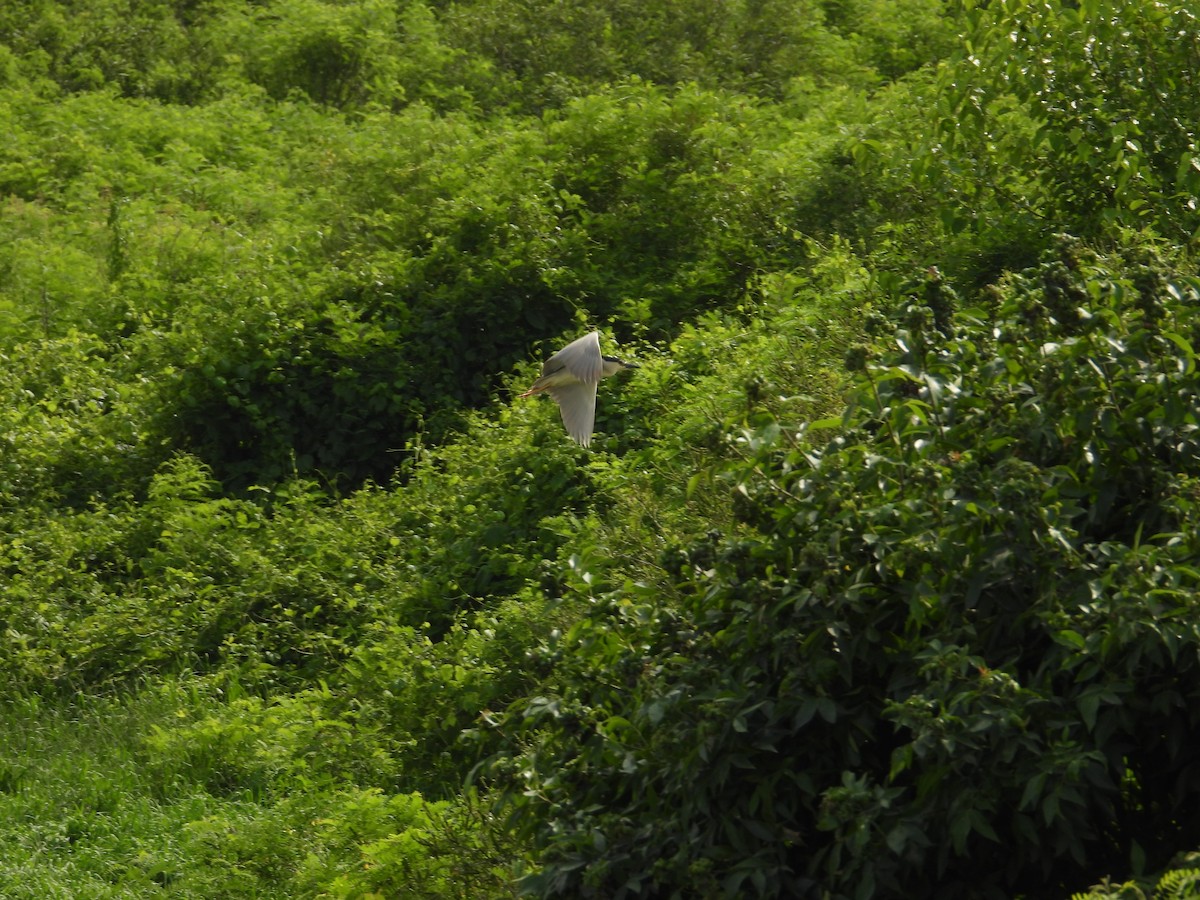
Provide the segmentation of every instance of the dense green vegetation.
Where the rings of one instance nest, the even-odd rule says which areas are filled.
[[[0,9],[0,895],[7,898],[226,897],[1171,897],[1194,890],[1200,821],[1200,281],[1194,258],[1200,230],[1200,24],[1187,2],[856,0],[645,2],[322,0],[37,0]],[[603,385],[591,450],[567,439],[551,403],[513,400],[552,348],[594,326],[642,368]]]

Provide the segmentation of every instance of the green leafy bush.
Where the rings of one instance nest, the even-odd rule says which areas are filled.
[[[271,95],[281,100],[294,92],[301,93],[315,102],[341,108],[361,107],[369,100],[385,104],[404,99],[395,68],[402,52],[396,44],[397,26],[395,5],[375,0],[345,4],[333,4],[316,0],[278,0],[256,10],[244,20],[237,44],[245,54],[245,65],[250,79],[264,86]]]
[[[663,555],[679,600],[664,605],[653,588],[627,585],[603,596],[592,613],[547,648],[558,674],[542,693],[518,704],[504,720],[522,752],[497,762],[496,776],[511,781],[508,802],[539,850],[541,868],[527,886],[542,896],[727,895],[940,896],[1065,891],[1114,857],[1158,867],[1200,838],[1194,770],[1200,666],[1195,618],[1196,480],[1200,473],[1194,316],[1200,283],[1135,252],[1127,263],[1095,258],[1064,239],[1058,255],[1001,287],[990,307],[951,314],[955,299],[933,274],[897,311],[896,347],[875,363],[851,353],[860,386],[841,435],[822,450],[783,443],[778,425],[744,433],[747,461],[720,467],[735,493],[738,526]]]
[[[1018,205],[1060,228],[1091,238],[1116,225],[1151,228],[1173,240],[1194,238],[1200,225],[1196,204],[1200,193],[1200,149],[1189,123],[1199,114],[1195,76],[1200,55],[1200,33],[1194,11],[1186,4],[1125,0],[1117,4],[1040,2],[968,4],[966,53],[947,71],[935,140],[962,175],[958,187],[972,198],[975,213],[985,213],[995,198],[1007,205]]]
[[[1071,900],[1137,900],[1182,900],[1196,896],[1200,888],[1200,869],[1187,867],[1188,863],[1194,861],[1196,854],[1192,853],[1173,861],[1173,867],[1153,881],[1145,879],[1117,884],[1106,878],[1087,892],[1077,892],[1071,896]]]
[[[1195,766],[1196,280],[1169,247],[1195,234],[1195,21],[1184,4],[941,3],[936,0],[686,3],[315,0],[29,3],[0,9],[0,676],[1,894],[17,896],[509,896],[520,873],[527,892],[570,896],[1067,894],[1107,870],[1145,888],[1197,839]],[[552,403],[496,403],[527,383],[541,349],[584,327],[603,327],[644,362],[636,377],[606,384],[590,451],[564,438]],[[494,812],[462,780],[474,770],[478,791],[509,790],[513,805]],[[1067,224],[1109,256],[1051,237]],[[959,24],[963,50],[935,70]]]
[[[508,874],[516,851],[478,802],[469,797],[455,803],[431,803],[416,795],[385,796],[376,791],[346,792],[331,809],[331,815],[317,822],[321,851],[310,856],[297,881],[301,890],[335,898],[402,897],[418,900],[444,900],[473,897],[517,897]]]

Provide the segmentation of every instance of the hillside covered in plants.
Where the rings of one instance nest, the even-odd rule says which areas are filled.
[[[1200,154],[1200,21],[1184,0],[642,0],[32,0],[0,7],[0,890],[3,898],[1026,898],[1187,897],[1200,879]],[[592,447],[572,443],[548,399],[519,399],[548,354],[591,329],[639,369],[602,382]]]

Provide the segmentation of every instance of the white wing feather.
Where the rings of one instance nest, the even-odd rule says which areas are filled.
[[[549,358],[543,366],[543,377],[556,371],[560,368],[564,368],[580,381],[595,384],[601,379],[603,371],[603,361],[600,349],[599,332],[593,332],[572,342]]]
[[[594,425],[597,384],[596,380],[586,382],[583,381],[550,387],[547,391],[559,406],[562,420],[569,435],[584,447],[589,447]]]

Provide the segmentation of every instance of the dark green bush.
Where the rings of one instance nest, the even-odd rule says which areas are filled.
[[[297,92],[320,104],[341,108],[358,108],[370,100],[386,104],[404,97],[396,76],[401,51],[397,44],[396,4],[372,1],[333,5],[319,0],[277,0],[262,7],[242,21],[238,44],[245,50],[247,75],[279,100]]]
[[[1191,123],[1200,115],[1196,74],[1200,69],[1200,25],[1188,4],[1126,0],[1116,3],[1023,2],[967,5],[965,50],[955,64],[944,71],[931,152],[943,154],[935,167],[950,174],[969,203],[959,214],[991,216],[995,205],[1018,208],[1059,228],[1093,239],[1116,226],[1150,228],[1175,241],[1194,238],[1199,228],[1200,152]]]
[[[504,722],[523,749],[493,770],[512,785],[507,802],[541,852],[541,870],[527,885],[540,896],[1007,896],[1069,891],[1117,860],[1153,871],[1199,840],[1200,657],[1196,610],[1200,459],[1195,315],[1200,283],[1137,251],[1126,262],[1096,259],[1065,238],[1054,258],[1004,284],[987,307],[946,316],[953,299],[935,279],[900,300],[895,348],[873,362],[857,354],[858,392],[841,435],[822,450],[783,445],[778,427],[746,434],[747,461],[724,466],[741,525],[665,554],[679,603],[663,604],[653,588],[627,585],[602,597],[593,612],[547,649],[559,672],[546,691],[515,706]]]

